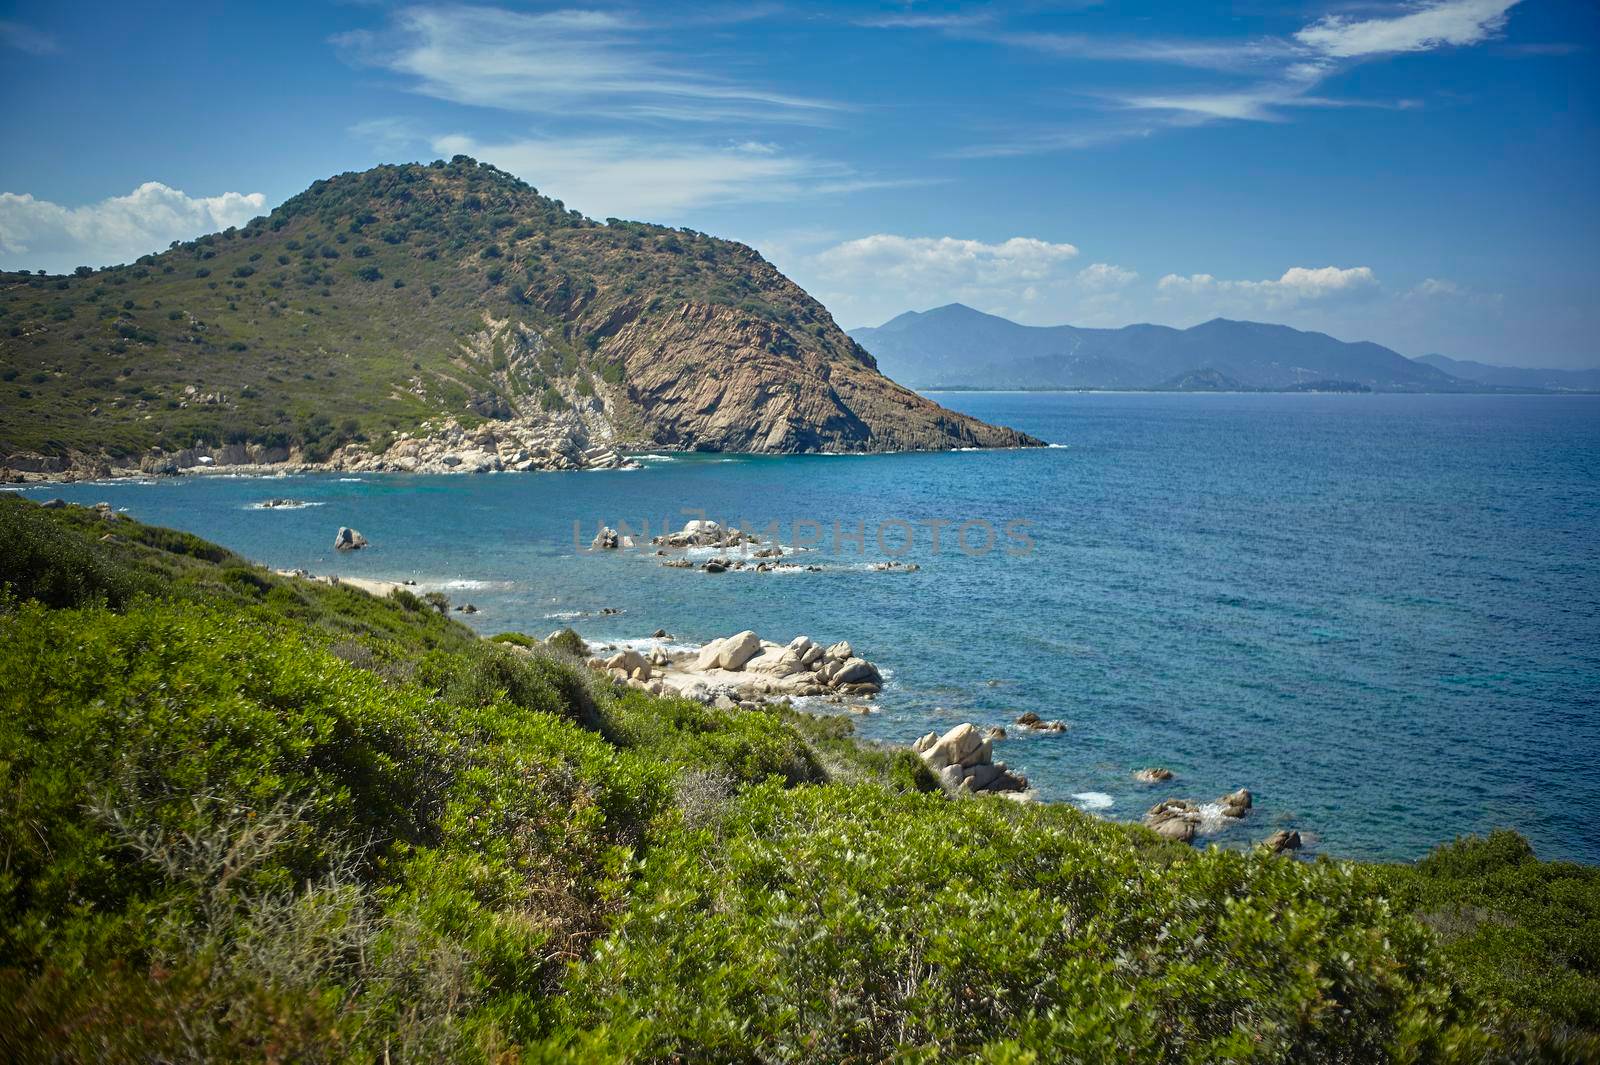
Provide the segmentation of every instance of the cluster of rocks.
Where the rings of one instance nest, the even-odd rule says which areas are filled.
[[[606,550],[631,549],[635,546],[632,538],[618,533],[618,531],[607,526],[601,528],[591,543],[591,550]]]
[[[1031,710],[1018,716],[1015,722],[1018,726],[1031,731],[1058,733],[1065,732],[1069,725],[1059,720],[1047,720]]]
[[[1173,798],[1165,799],[1151,807],[1144,817],[1144,824],[1165,838],[1187,843],[1192,841],[1197,834],[1211,826],[1243,817],[1253,804],[1253,797],[1248,789],[1242,788],[1217,799],[1208,809],[1189,800]]]
[[[90,509],[96,517],[104,521],[113,522],[121,520],[121,516],[112,506],[109,502],[102,501],[95,504]],[[55,498],[38,504],[44,509],[61,509],[76,505],[60,498]]]
[[[335,550],[341,551],[358,550],[368,546],[368,541],[358,530],[342,526],[337,531],[333,545]]]
[[[868,569],[875,572],[901,572],[908,573],[920,571],[920,565],[915,563],[907,563],[896,560],[872,563]]]
[[[276,497],[262,502],[259,506],[263,509],[286,508],[298,508],[306,506],[305,502],[300,500],[284,497]]]
[[[425,433],[416,436],[402,435],[381,452],[375,455],[358,445],[348,445],[335,455],[343,469],[429,473],[476,473],[510,471],[634,468],[638,465],[605,444],[591,441],[585,422],[575,416],[558,414],[533,417],[525,416],[486,422],[466,430],[453,418],[436,425],[425,423]]]
[[[695,650],[670,650],[658,644],[647,654],[632,648],[618,650],[608,658],[594,657],[587,660],[591,668],[609,673],[621,681],[658,694],[675,694],[710,703],[723,699],[736,704],[783,696],[872,696],[882,689],[882,676],[877,666],[857,656],[847,641],[824,646],[802,635],[783,645],[761,640],[754,631],[746,630],[723,639],[714,640]]]
[[[66,480],[137,475],[169,475],[220,470],[264,473],[314,471],[447,473],[634,468],[638,465],[602,441],[614,435],[601,414],[566,411],[514,416],[464,428],[454,417],[423,423],[417,434],[404,434],[380,447],[360,442],[346,443],[321,462],[308,461],[297,451],[284,446],[244,443],[174,449],[153,448],[135,461],[77,452],[63,456],[17,453],[0,457],[0,481]]]
[[[757,536],[738,528],[724,529],[718,522],[706,519],[698,519],[687,522],[682,530],[655,537],[650,542],[654,547],[684,549],[695,547],[706,547],[726,550],[742,548],[747,545],[759,545],[764,542]],[[773,553],[757,557],[775,557],[782,552],[776,546],[764,549]]]
[[[992,761],[993,738],[985,735],[972,723],[964,723],[951,729],[941,736],[931,732],[913,743],[912,748],[938,777],[946,790],[957,793],[966,792],[1024,793],[1029,787],[1026,778],[1009,770],[1005,763]]]
[[[704,572],[714,574],[742,570],[763,573],[773,572],[783,569],[792,571],[802,569],[808,572],[821,572],[822,567],[815,565],[798,566],[765,559],[760,560],[737,558],[715,558],[704,561],[698,568]],[[673,568],[694,568],[694,564],[688,559],[669,559],[661,564]]]

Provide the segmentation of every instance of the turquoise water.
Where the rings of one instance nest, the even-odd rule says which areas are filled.
[[[268,480],[218,477],[29,489],[29,496],[112,502],[144,520],[189,529],[272,566],[421,581],[478,605],[477,628],[542,634],[569,622],[588,639],[642,638],[661,625],[688,643],[751,627],[767,638],[847,639],[891,674],[880,712],[856,720],[864,735],[902,741],[964,720],[1005,724],[1025,709],[1071,723],[1063,736],[1014,736],[996,749],[1050,797],[1132,820],[1164,794],[1205,800],[1242,785],[1257,793],[1257,811],[1217,840],[1239,843],[1292,824],[1332,855],[1406,859],[1455,834],[1509,825],[1528,835],[1542,856],[1600,862],[1600,398],[1589,397],[1019,394],[942,394],[941,402],[1064,445],[1049,450],[857,457],[659,456],[639,471],[439,478],[303,476]],[[685,509],[762,525],[812,519],[828,529],[820,549],[803,556],[823,572],[712,575],[660,567],[648,553],[575,553],[573,521],[586,545],[599,521],[681,525]],[[869,572],[880,521],[911,523],[917,574]],[[998,530],[995,550],[970,557],[952,545],[957,524],[982,519]],[[866,528],[865,554],[831,552],[833,522]],[[374,546],[339,558],[329,548],[339,524],[360,528]],[[1131,769],[1166,764],[1180,776],[1169,788],[1133,785]],[[1029,521],[1030,554],[1007,554],[1006,521]],[[282,494],[321,504],[298,510],[252,510],[251,503]],[[950,521],[934,554],[927,521]]]

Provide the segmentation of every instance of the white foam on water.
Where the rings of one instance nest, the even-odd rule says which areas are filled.
[[[516,587],[516,581],[457,578],[442,580],[421,579],[417,583],[417,587],[429,590],[456,591],[479,591],[484,590],[499,591],[510,590]]]
[[[1048,443],[1046,446],[1047,449],[1067,449],[1072,445],[1061,443]]]
[[[702,645],[698,644],[678,642],[662,638],[645,637],[587,642],[591,647],[604,643],[613,647],[647,652],[659,647],[670,653],[698,652]]]
[[[364,479],[360,477],[342,477],[337,479],[341,483],[361,483]]]
[[[1072,800],[1083,809],[1092,811],[1110,809],[1114,804],[1114,800],[1111,795],[1101,792],[1084,792],[1071,795]]]
[[[1213,802],[1199,803],[1199,811],[1201,815],[1201,820],[1197,828],[1198,833],[1207,835],[1219,832],[1235,820],[1226,816],[1223,808],[1220,804]]]

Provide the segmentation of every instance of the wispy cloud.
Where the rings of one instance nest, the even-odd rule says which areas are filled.
[[[244,223],[264,212],[265,194],[229,192],[210,197],[194,197],[158,182],[146,182],[129,194],[78,207],[67,207],[26,194],[0,193],[0,264],[8,268],[69,270],[79,265],[104,265],[130,261],[141,255],[164,249],[169,243]]]
[[[610,11],[563,10],[529,13],[477,6],[413,6],[398,11],[386,31],[345,33],[333,40],[354,61],[409,77],[412,91],[455,103],[542,115],[588,115],[661,121],[705,122],[744,119],[823,124],[838,105],[821,99],[791,95],[706,74],[695,61],[656,50],[663,29],[632,16]]]
[[[1498,34],[1516,0],[1433,0],[1396,17],[1355,20],[1340,16],[1327,16],[1295,33],[1292,41],[1275,42],[1277,62],[1273,72],[1241,90],[1129,94],[1116,98],[1122,107],[1217,119],[1283,121],[1291,108],[1359,106],[1404,108],[1413,101],[1352,101],[1315,95],[1313,91],[1356,59],[1477,44]],[[1266,55],[1259,45],[1250,45],[1248,55]]]
[[[1354,62],[1373,57],[1479,44],[1500,35],[1517,0],[1422,0],[1381,17],[1324,16],[1287,37],[1263,36],[1238,40],[1209,40],[1017,31],[985,20],[887,19],[875,23],[886,28],[927,28],[949,35],[1076,60],[1173,66],[1230,76],[1230,83],[1204,88],[1187,85],[1167,88],[1081,93],[1084,108],[1149,113],[1147,120],[1121,124],[1105,121],[1080,122],[1065,130],[1037,131],[1005,141],[959,150],[963,156],[1015,155],[1089,147],[1160,130],[1225,120],[1269,122],[1287,121],[1296,109],[1344,107],[1405,108],[1417,105],[1415,100],[1348,100],[1317,92],[1320,87]]]
[[[1058,56],[1081,59],[1166,64],[1225,71],[1248,71],[1281,62],[1298,54],[1298,48],[1276,37],[1241,41],[1215,41],[1099,36],[1080,34],[1009,32],[989,32],[982,35],[986,40]]]
[[[1436,0],[1416,6],[1399,17],[1359,19],[1330,15],[1294,34],[1297,41],[1318,54],[1340,58],[1424,51],[1446,46],[1464,46],[1476,44],[1495,36],[1504,27],[1509,11],[1520,0]]]
[[[486,142],[461,133],[435,138],[432,149],[442,155],[464,153],[488,161],[517,174],[543,191],[590,215],[662,220],[703,205],[743,202],[783,202],[803,198],[928,183],[927,179],[900,180],[859,173],[841,164],[787,153],[775,144],[752,142],[713,146],[673,140],[645,139],[622,135],[555,138],[536,137]]]
[[[7,20],[0,20],[0,44],[34,55],[49,55],[59,53],[61,49],[58,41],[53,35],[15,21]]]

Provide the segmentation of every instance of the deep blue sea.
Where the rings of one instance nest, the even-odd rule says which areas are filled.
[[[1324,854],[1406,860],[1457,834],[1508,825],[1529,836],[1541,856],[1600,863],[1600,397],[945,393],[940,402],[1053,441],[1050,450],[852,457],[652,456],[639,471],[431,478],[392,476],[207,477],[31,488],[30,497],[111,502],[145,521],[187,528],[271,566],[417,581],[479,606],[475,627],[543,634],[568,623],[589,639],[642,638],[661,625],[687,643],[754,627],[764,638],[846,639],[891,675],[878,713],[855,719],[865,736],[901,741],[966,720],[1007,724],[1024,709],[1071,723],[1065,735],[1016,735],[996,747],[1050,799],[1076,802],[1109,817],[1134,819],[1165,794],[1204,800],[1243,785],[1258,796],[1255,813],[1216,841],[1236,844],[1294,825]],[[661,567],[650,553],[579,553],[600,522],[677,526],[696,513],[754,525],[818,522],[824,541],[802,558],[823,572],[713,575]],[[910,525],[916,573],[870,572],[883,522],[887,548],[899,551]],[[957,528],[986,521],[997,533],[992,551],[964,554]],[[339,524],[360,528],[373,546],[345,557],[330,550]],[[1161,789],[1133,784],[1129,772],[1148,764],[1173,767],[1179,780]],[[252,506],[280,494],[320,504],[295,511]],[[833,550],[834,522],[848,535],[864,526],[864,554],[847,537]],[[984,525],[970,525],[967,547],[983,547]],[[935,552],[930,522],[946,522]]]

